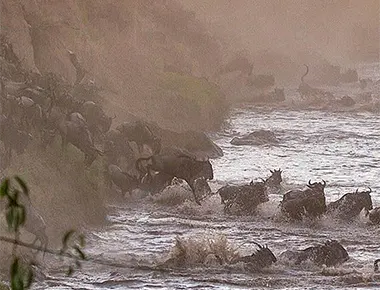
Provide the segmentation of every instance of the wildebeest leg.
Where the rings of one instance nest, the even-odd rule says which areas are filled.
[[[188,181],[187,179],[186,181],[189,185],[192,191],[195,201],[198,205],[202,205],[201,204],[197,196],[196,195],[195,189],[194,186],[194,180]]]

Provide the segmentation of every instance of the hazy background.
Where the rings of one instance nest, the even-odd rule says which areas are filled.
[[[238,51],[243,50],[254,59],[255,69],[261,71],[284,68],[284,62],[288,65],[309,62],[318,62],[322,59],[326,59],[330,63],[344,67],[352,67],[359,62],[366,61],[375,61],[379,59],[379,29],[380,1],[376,0],[361,1],[357,0],[273,0],[269,1],[263,0],[211,0],[207,1],[197,0],[180,0],[184,6],[196,12],[197,16],[208,25],[213,32],[219,36],[220,41],[232,51]],[[283,60],[273,64],[275,58]]]

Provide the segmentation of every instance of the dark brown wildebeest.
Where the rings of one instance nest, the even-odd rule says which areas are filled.
[[[372,203],[371,195],[370,194],[372,191],[369,187],[369,191],[360,191],[356,190],[356,192],[348,193],[344,195],[338,200],[331,203],[327,205],[327,213],[337,218],[350,221],[354,218],[358,216],[364,208],[367,212],[373,208]]]
[[[92,136],[83,117],[78,113],[72,113],[69,120],[66,120],[60,123],[59,127],[59,131],[61,135],[62,139],[62,148],[66,147],[69,142],[80,150],[85,154],[85,158],[84,162],[87,167],[91,165],[98,155],[103,155],[103,152],[95,147]]]
[[[281,212],[286,216],[293,220],[302,220],[303,217],[317,218],[326,212],[326,202],[324,190],[326,183],[323,179],[323,183],[319,183],[317,182],[313,183],[309,182],[307,186],[308,188],[304,190],[291,190],[284,194],[283,199],[280,204],[281,208]]]
[[[213,169],[211,164],[209,160],[205,161],[199,161],[189,156],[185,155],[154,155],[146,158],[141,158],[137,159],[135,163],[136,169],[143,174],[144,176],[146,172],[141,168],[141,163],[143,160],[152,162],[147,167],[147,171],[153,170],[167,174],[167,175],[183,179],[188,183],[192,190],[194,195],[195,200],[199,205],[200,203],[194,191],[194,182],[197,178],[202,177],[206,179],[213,180]]]
[[[161,149],[161,140],[153,134],[147,123],[141,120],[133,122],[125,122],[117,126],[116,130],[120,131],[125,139],[129,141],[135,141],[138,146],[140,151],[144,144],[150,146],[154,154],[158,154]]]
[[[255,242],[252,242],[258,246],[258,250],[251,255],[247,256],[240,257],[231,261],[231,264],[235,264],[241,262],[245,264],[250,270],[259,271],[272,265],[272,264],[277,262],[277,259],[273,253],[267,246],[263,246]]]
[[[298,91],[301,96],[301,98],[306,99],[311,97],[316,98],[322,98],[333,97],[333,95],[331,93],[312,87],[304,81],[304,77],[309,73],[309,68],[305,63],[306,70],[305,74],[301,77],[301,83],[299,86],[297,91]]]
[[[112,164],[108,166],[108,176],[109,186],[111,187],[113,182],[121,191],[122,195],[124,195],[128,191],[131,196],[133,190],[139,187],[140,182],[139,181],[137,177],[131,175],[126,172],[124,172],[116,165]]]
[[[224,209],[226,213],[230,213],[232,208],[235,207],[238,213],[244,213],[253,214],[256,210],[258,205],[265,202],[269,201],[269,199],[265,189],[265,182],[255,182],[251,181],[250,184],[244,185],[227,185],[221,188],[217,192],[221,198],[221,202],[225,204]]]
[[[111,117],[107,116],[103,110],[99,105],[92,101],[87,101],[83,103],[80,109],[80,112],[86,120],[90,131],[94,136],[103,137],[110,129],[113,120],[117,116]]]
[[[377,207],[367,213],[367,215],[369,219],[372,224],[380,224],[380,207]]]
[[[308,260],[314,263],[319,266],[325,265],[328,266],[334,266],[342,263],[348,260],[349,256],[346,250],[338,241],[334,240],[328,240],[322,245],[313,246],[302,250],[292,251],[286,251],[280,255],[279,259],[285,259],[290,262],[292,262],[296,265]]]
[[[272,194],[277,193],[279,193],[281,189],[282,175],[281,177],[282,172],[281,169],[276,170],[275,168],[274,170],[270,170],[271,174],[271,176],[264,180],[265,184],[265,187],[267,192]]]

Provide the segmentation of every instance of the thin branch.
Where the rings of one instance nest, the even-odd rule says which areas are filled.
[[[128,266],[124,264],[107,261],[94,258],[90,258],[88,257],[84,260],[81,259],[68,253],[60,253],[59,251],[50,249],[45,249],[36,245],[17,240],[2,236],[0,236],[0,241],[1,241],[19,246],[36,250],[50,254],[54,256],[66,257],[72,259],[100,265],[115,267],[116,268],[133,269],[137,268],[141,270],[159,271],[161,272],[166,270],[149,266]]]

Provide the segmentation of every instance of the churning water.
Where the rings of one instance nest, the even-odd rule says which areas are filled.
[[[88,231],[88,253],[90,257],[111,265],[87,264],[70,278],[64,276],[62,268],[57,268],[58,263],[52,263],[44,283],[36,285],[36,289],[243,289],[275,288],[280,289],[342,289],[346,288],[367,289],[380,287],[380,274],[373,274],[373,261],[380,257],[380,227],[368,226],[363,215],[350,224],[325,218],[317,222],[290,223],[272,218],[278,211],[279,195],[270,195],[271,201],[261,206],[257,216],[225,216],[219,197],[214,195],[204,201],[201,207],[189,201],[176,206],[156,205],[150,197],[137,196],[120,205],[109,206],[109,218],[111,225],[102,230]],[[214,191],[226,183],[243,183],[270,175],[269,169],[283,169],[284,189],[305,186],[310,178],[312,182],[324,179],[327,183],[325,191],[329,202],[337,199],[349,191],[371,187],[374,206],[380,206],[380,119],[378,115],[365,112],[350,112],[334,113],[306,110],[292,111],[288,110],[259,108],[248,105],[242,105],[231,110],[225,129],[213,135],[214,141],[224,149],[225,156],[213,161],[215,180],[210,183]],[[271,267],[258,273],[250,272],[241,267],[202,265],[196,262],[204,259],[205,252],[217,252],[221,255],[237,252],[243,255],[251,254],[255,248],[253,241],[268,245],[276,256],[286,250],[303,248],[323,242],[328,239],[336,239],[346,248],[350,256],[350,260],[338,267],[323,268],[310,265],[294,266],[280,260]],[[273,131],[280,141],[277,146],[236,146],[229,144],[232,138],[259,129],[265,129]],[[169,270],[155,267],[178,251],[175,241],[176,237],[182,239],[188,259],[183,266]],[[367,66],[363,71],[368,75],[376,73]]]

